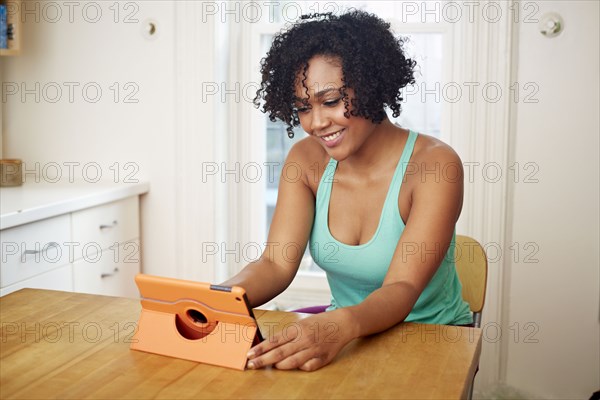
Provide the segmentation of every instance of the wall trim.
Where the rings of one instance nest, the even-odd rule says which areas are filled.
[[[215,161],[215,106],[213,101],[202,101],[202,93],[203,83],[214,81],[215,72],[214,63],[205,60],[215,60],[215,38],[214,19],[202,15],[202,2],[185,1],[175,3],[175,80],[176,84],[174,104],[175,108],[175,150],[176,174],[174,181],[175,210],[164,210],[173,212],[176,223],[176,267],[173,269],[178,277],[202,281],[214,281],[215,271],[210,261],[203,260],[202,250],[204,243],[215,242],[216,185],[214,180],[206,179],[203,183],[202,170],[202,163]]]
[[[267,169],[263,162],[266,158],[266,140],[262,134],[266,129],[266,116],[255,107],[252,102],[260,83],[259,60],[249,65],[248,60],[259,54],[260,44],[259,40],[260,24],[254,24],[243,19],[238,23],[229,25],[233,58],[229,65],[230,78],[228,82],[230,87],[238,87],[240,92],[239,101],[229,103],[229,113],[231,125],[229,159],[231,164],[238,163],[241,169],[247,166],[261,171],[261,179],[257,181],[241,176],[238,182],[231,182],[227,188],[230,196],[228,207],[233,212],[229,225],[228,240],[242,247],[251,245],[256,248],[264,249],[267,238],[266,223],[265,193]],[[229,275],[234,275],[252,260],[240,257],[239,261],[229,260],[227,267]]]
[[[473,21],[462,21],[454,26],[454,43],[462,45],[455,47],[452,77],[460,84],[467,82],[479,83],[476,101],[470,101],[466,97],[450,107],[450,142],[460,155],[465,166],[465,194],[462,214],[456,232],[472,236],[490,250],[501,249],[500,260],[489,263],[486,300],[482,323],[484,337],[488,326],[490,340],[484,340],[480,362],[481,368],[476,381],[476,388],[496,386],[504,374],[503,351],[507,335],[501,335],[507,330],[503,318],[503,303],[505,296],[505,262],[508,252],[506,248],[506,229],[508,198],[507,170],[510,151],[511,113],[511,95],[512,41],[514,26],[510,11],[514,6],[514,0],[496,3],[502,10],[502,17],[496,22],[485,21],[479,13]],[[497,102],[491,96],[487,101],[481,89],[487,82],[502,89],[502,94]],[[484,168],[491,167],[497,170],[499,165],[502,175],[499,180],[483,175]],[[495,328],[499,327],[500,340],[494,340]]]

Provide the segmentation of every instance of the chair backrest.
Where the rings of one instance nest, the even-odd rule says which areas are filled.
[[[462,285],[462,297],[470,306],[470,308],[474,315],[474,325],[479,328],[481,321],[481,314],[484,306],[487,280],[487,257],[483,248],[476,240],[470,237],[462,235],[456,235],[455,246],[455,257],[457,273]]]

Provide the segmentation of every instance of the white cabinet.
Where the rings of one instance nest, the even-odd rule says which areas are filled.
[[[72,215],[72,229],[73,239],[80,244],[81,252],[77,253],[73,265],[74,291],[79,292],[129,297],[138,297],[138,292],[134,280],[135,275],[140,271],[139,212],[138,197],[130,197],[122,200],[75,212]]]
[[[18,290],[25,288],[48,289],[64,291],[73,291],[73,284],[71,263],[63,266],[18,282],[8,286],[0,288],[0,297]]]
[[[138,293],[134,280],[135,275],[140,272],[141,254],[139,235],[139,197],[137,195],[53,217],[1,230],[1,243],[0,296],[27,287],[70,291],[127,297],[138,297]]]
[[[4,288],[16,283],[41,274],[70,263],[69,252],[65,247],[70,241],[71,235],[70,215],[68,214],[46,219],[35,223],[18,226],[0,231],[1,241],[0,287]],[[68,287],[73,287],[71,282]]]
[[[140,272],[140,251],[139,240],[134,240],[105,249],[98,253],[76,261],[73,264],[74,291],[78,292],[118,296],[135,298],[139,296],[134,280],[135,275]]]
[[[139,237],[139,210],[137,197],[130,197],[125,199],[94,207],[72,213],[72,227],[73,239],[80,242],[82,247],[87,245],[86,251],[92,251],[93,248],[100,249],[107,249],[116,243],[120,243]]]

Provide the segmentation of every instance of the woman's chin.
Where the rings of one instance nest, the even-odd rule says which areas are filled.
[[[344,160],[349,156],[348,152],[342,150],[338,148],[334,148],[336,149],[326,149],[327,152],[329,156],[338,162],[340,162]]]

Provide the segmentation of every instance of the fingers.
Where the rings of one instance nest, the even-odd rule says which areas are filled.
[[[316,355],[315,349],[305,349],[295,353],[280,361],[274,364],[277,369],[287,370],[301,368],[308,360],[313,359]]]
[[[322,367],[327,364],[327,362],[321,358],[316,357],[310,359],[300,366],[299,369],[307,372],[314,371]]]
[[[266,352],[259,356],[249,359],[248,363],[247,365],[249,369],[256,369],[275,364],[295,353],[295,351],[292,346],[286,345],[282,345],[284,346],[277,347]]]
[[[269,340],[265,341],[251,349],[248,355],[248,368],[251,369],[261,368],[269,365],[273,365],[279,369],[293,369],[301,367],[304,363],[317,355],[318,347],[311,346],[312,342],[305,340],[300,340],[302,336],[292,335],[284,336],[280,334],[274,336]]]
[[[282,337],[281,335],[276,335],[268,340],[264,341],[250,350],[247,355],[248,359],[247,367],[250,369],[254,369],[261,368],[265,366],[272,365],[277,363],[293,354],[299,350],[290,339]]]
[[[250,349],[247,356],[248,360],[247,366],[250,370],[272,365],[279,369],[300,369],[306,371],[312,371],[327,365],[345,344],[337,340],[328,339],[330,335],[328,328],[333,322],[325,320],[326,324],[322,327],[322,321],[315,317],[310,317],[293,326],[296,329],[286,329]]]
[[[269,365],[273,365],[278,369],[284,370],[299,369],[306,371],[313,371],[325,365],[326,361],[318,356],[318,351],[313,348],[309,348],[298,351],[293,348],[292,342],[272,350],[260,357],[250,360],[247,367],[251,369],[260,368]]]
[[[247,359],[253,359],[289,341],[289,338],[284,338],[280,335],[274,335],[266,340],[251,348],[247,354]]]

